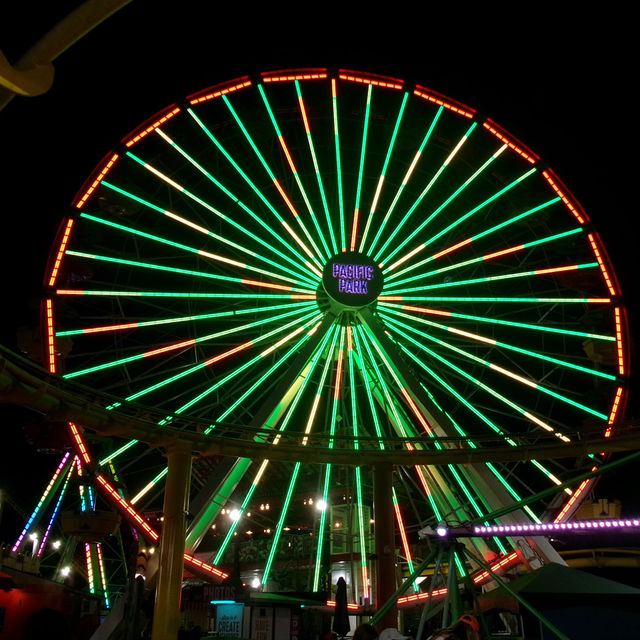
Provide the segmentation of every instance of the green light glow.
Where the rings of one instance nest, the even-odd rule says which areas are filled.
[[[111,453],[106,457],[99,461],[99,466],[103,466],[109,463],[123,453],[140,441],[134,439],[119,448],[115,451]]]
[[[536,172],[535,167],[518,178],[472,209],[468,212],[452,222],[443,230],[432,236],[420,247],[424,248],[435,242],[438,238],[445,234],[506,193],[519,184],[528,177]],[[387,262],[394,256],[419,233],[428,223],[432,219],[446,206],[450,200],[448,200],[439,207],[413,232],[390,253],[386,258]]]
[[[318,236],[322,243],[325,252],[322,258],[328,258],[332,255],[326,242],[325,237],[321,230],[313,208],[305,190],[303,184],[297,171],[292,169],[293,175],[310,215]],[[277,136],[279,139],[284,140],[276,119],[268,100],[262,84],[258,84],[258,88]]]
[[[253,191],[286,230],[291,236],[292,232],[282,217],[235,160],[231,156],[223,146],[191,109],[188,109],[188,111],[204,132],[220,151]],[[296,249],[277,234],[275,234],[270,225],[266,224],[258,215],[254,218],[266,230],[273,235],[304,264],[305,259]]]
[[[184,345],[179,348],[191,348],[197,344],[215,339],[227,335],[244,332],[249,329],[268,324],[294,315],[301,314],[309,310],[313,305],[306,304],[294,310],[266,318],[266,319],[220,331],[193,339],[193,341],[186,345],[182,342],[176,344]],[[121,365],[148,357],[149,352],[135,355],[111,361],[82,370],[69,373],[62,376],[66,379],[88,374],[97,371]],[[170,352],[168,348],[162,353]]]
[[[335,154],[336,162],[336,174],[338,194],[340,229],[341,250],[346,252],[346,239],[344,209],[343,188],[342,180],[341,157],[340,150],[339,127],[338,111],[336,83],[333,80],[332,87],[332,107],[334,131]]]
[[[441,105],[437,111],[427,131],[411,164],[404,177],[402,182],[395,195],[393,200],[386,213],[375,237],[368,249],[369,256],[371,255],[384,230],[389,219],[405,187],[408,182],[413,171],[440,117],[444,110]],[[376,262],[380,251],[379,251],[375,258]]]
[[[352,234],[351,251],[355,250],[355,245],[357,230],[356,226],[359,215],[361,192],[366,149],[371,103],[372,85],[369,85],[367,93],[366,106],[363,129],[359,168],[357,181],[356,196],[354,209]]]
[[[387,151],[384,163],[372,203],[370,209],[365,228],[359,247],[359,252],[364,252],[365,243],[376,208],[378,200],[385,178],[387,169],[395,143],[399,129],[401,120],[404,113],[409,94],[405,91],[402,101],[396,120],[394,128]]]
[[[443,173],[455,155],[470,136],[477,125],[474,121],[462,137],[447,158],[409,209],[382,246],[377,253],[375,257],[376,262],[380,261],[380,257],[415,210]],[[452,194],[442,206],[439,211],[450,202],[484,170],[497,156],[494,154],[488,161],[469,178]],[[432,214],[431,218],[435,217],[436,214]],[[387,262],[386,259],[381,262]]]
[[[486,230],[469,238],[469,244],[496,231],[544,209],[558,201],[558,199],[553,199],[549,201],[531,209],[487,230]],[[434,274],[441,273],[485,261],[485,256],[479,256],[456,264],[450,265],[401,280],[395,283],[396,285],[422,278],[428,277]],[[574,229],[522,244],[522,249],[524,249],[554,241],[570,235],[583,232],[583,228],[579,227]],[[386,278],[387,281],[391,281],[404,274],[434,260],[434,255],[422,260],[399,271],[390,273]]]
[[[454,281],[401,289],[385,290],[385,295],[395,295],[410,292],[422,291],[436,289],[457,287],[458,286],[469,285],[520,278],[535,277],[539,275],[536,270],[530,270],[528,271],[476,278],[458,281]],[[575,265],[575,270],[600,267],[597,262],[592,262]]]

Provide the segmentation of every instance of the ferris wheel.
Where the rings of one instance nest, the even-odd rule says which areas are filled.
[[[63,378],[110,394],[113,412],[148,412],[160,430],[175,425],[217,438],[241,432],[255,442],[350,451],[350,466],[308,463],[237,457],[198,461],[193,472],[187,551],[206,548],[213,566],[230,567],[233,538],[263,540],[254,579],[265,588],[288,580],[281,566],[296,532],[309,536],[307,589],[318,591],[328,567],[327,547],[336,527],[348,527],[361,567],[352,577],[355,593],[369,599],[368,549],[372,518],[368,469],[356,463],[364,450],[446,451],[495,447],[507,450],[547,442],[568,446],[588,434],[611,434],[624,407],[628,363],[625,313],[616,279],[601,241],[582,208],[557,176],[527,146],[475,110],[428,89],[396,79],[345,70],[305,69],[243,77],[197,93],[159,113],[126,137],[85,182],[52,250],[43,305],[49,369]],[[563,459],[406,466],[394,474],[393,499],[402,554],[411,567],[407,528],[472,521],[492,526],[491,512],[510,502],[515,509],[497,523],[561,521],[575,512],[591,481],[567,488],[562,484],[580,470],[598,468],[601,456],[579,460],[569,454]],[[116,474],[130,505],[143,512],[159,511],[166,466],[160,453],[137,440],[103,442],[94,456],[108,477]],[[477,542],[485,556],[509,557],[510,543],[496,539]],[[552,487],[559,487],[552,497],[526,500]]]

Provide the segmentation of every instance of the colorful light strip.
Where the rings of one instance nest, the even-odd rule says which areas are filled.
[[[588,233],[588,238],[596,258],[601,270],[609,292],[611,296],[616,296],[617,294],[614,287],[605,265],[600,251],[597,245],[594,235],[592,233]]]
[[[522,147],[515,144],[502,132],[497,129],[497,125],[491,120],[489,119],[483,123],[483,127],[486,129],[502,142],[530,163],[535,164],[540,158],[535,154],[530,151],[526,152],[522,149]]]
[[[73,218],[69,218],[61,242],[50,277],[48,284],[50,287],[54,286],[56,281],[63,255],[67,245],[74,222]]]
[[[106,608],[110,608],[110,602],[108,592],[108,587],[107,583],[105,567],[102,552],[101,543],[97,542],[96,545],[96,551],[98,559],[98,563],[103,594]]]
[[[70,452],[66,452],[49,482],[39,501],[26,524],[23,530],[11,550],[14,554],[18,549],[26,534],[29,530],[41,508],[42,508],[50,492],[56,483],[61,473],[65,467],[70,457]]]
[[[414,573],[414,567],[410,549],[403,520],[398,501],[396,492],[394,487],[392,487],[392,496],[393,504],[404,553],[407,562],[407,566],[410,574]],[[420,589],[416,581],[413,581],[414,592],[419,593]]]
[[[365,76],[359,76],[351,74],[340,73],[338,79],[358,83],[400,90],[402,89],[402,84],[395,82],[391,82],[373,79]]]
[[[503,568],[519,560],[519,556],[518,552],[513,552],[506,556],[490,565],[492,570],[490,571],[495,572],[499,569]],[[474,584],[478,584],[487,580],[491,578],[491,573],[488,571],[482,571],[474,576],[473,579]]]
[[[387,302],[417,301],[440,302],[477,302],[500,303],[526,303],[536,304],[540,303],[563,304],[611,304],[611,298],[532,298],[524,297],[520,298],[516,297],[493,297],[469,296],[465,297],[443,296],[410,296],[388,295],[380,295],[377,300]]]
[[[618,387],[613,403],[611,411],[609,416],[607,429],[605,430],[604,437],[609,438],[612,431],[612,427],[615,423],[617,416],[618,411],[620,407],[620,402],[622,397],[623,391],[623,387]]]
[[[616,337],[617,351],[618,371],[621,376],[625,375],[624,352],[622,342],[622,329],[621,310],[619,307],[615,307],[614,311],[615,317],[615,325]]]
[[[93,181],[83,196],[79,199],[75,205],[78,209],[82,208],[84,204],[100,183],[112,167],[118,158],[118,154],[113,154],[113,155],[103,168],[98,175]]]
[[[53,320],[53,301],[50,299],[46,299],[45,307],[46,309],[46,320],[47,342],[47,351],[49,371],[51,373],[56,373],[55,334]]]
[[[564,506],[553,522],[558,523],[564,520],[569,515],[577,501],[585,492],[588,487],[592,484],[593,478],[589,478],[584,480],[573,493],[571,497]],[[591,468],[592,472],[597,470],[597,466]]]
[[[414,90],[413,94],[428,101],[436,104],[467,118],[473,118],[476,111],[467,107],[456,106],[449,102],[445,101],[434,92],[426,92],[422,86]]]
[[[367,93],[366,106],[364,120],[360,158],[357,183],[355,204],[354,209],[352,223],[352,230],[350,244],[350,251],[355,251],[358,228],[358,224],[360,211],[360,204],[362,184],[367,138],[369,125],[371,102],[372,87],[370,84]]]
[[[66,477],[55,506],[49,520],[48,525],[42,539],[37,553],[37,557],[41,557],[58,513],[72,475],[76,468],[75,464],[72,462],[69,467]],[[78,460],[77,455],[75,460]]]
[[[55,295],[84,296],[129,297],[143,297],[194,298],[207,298],[214,299],[218,298],[251,299],[255,299],[256,293],[238,294],[216,293],[167,292],[113,291],[87,290],[79,290],[57,289]],[[316,294],[294,294],[290,295],[278,294],[260,294],[261,299],[309,300],[314,300],[317,298]],[[607,298],[605,301],[610,302]]]
[[[146,136],[153,131],[158,127],[162,125],[167,121],[172,118],[181,111],[180,107],[176,107],[168,112],[163,116],[129,140],[124,144],[127,148],[131,147],[141,139]]]
[[[83,462],[87,465],[91,465],[91,459],[87,449],[82,438],[79,430],[76,424],[72,422],[68,422],[68,425],[72,434],[72,436],[81,455]]]
[[[338,106],[337,95],[337,85],[336,80],[332,78],[331,83],[332,106],[335,150],[337,187],[338,187],[339,223],[341,247],[342,252],[346,252],[346,236],[344,210],[343,185],[342,176],[339,129]]]
[[[269,75],[265,73],[262,73],[262,79],[264,83],[287,82],[293,81],[306,80],[325,79],[328,77],[327,73],[319,72],[315,73],[302,73],[278,75]]]
[[[548,171],[546,170],[541,173],[545,178],[552,188],[561,199],[580,224],[585,224],[585,220],[576,208],[570,201],[568,197],[566,196],[553,179]]]
[[[208,93],[205,95],[191,99],[190,100],[191,105],[199,104],[206,101],[231,93],[235,92],[246,87],[251,86],[252,82],[248,80],[241,82],[216,91]]]
[[[347,609],[350,611],[358,611],[359,609],[359,605],[355,603],[347,603]],[[326,606],[331,607],[335,607],[337,603],[336,602],[335,600],[327,600],[326,602]]]
[[[94,594],[95,592],[94,578],[92,557],[90,544],[87,542],[85,542],[85,555],[87,571],[87,575],[90,593]]]
[[[474,526],[473,531],[474,535],[481,536],[497,535],[530,534],[557,533],[564,531],[583,531],[604,530],[609,533],[612,529],[625,530],[625,531],[634,530],[640,530],[640,519],[635,518],[631,519],[607,519],[584,521],[577,521],[529,524]]]

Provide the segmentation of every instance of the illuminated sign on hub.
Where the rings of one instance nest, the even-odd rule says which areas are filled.
[[[344,252],[336,255],[326,263],[323,272],[323,286],[328,295],[335,301],[346,307],[362,307],[368,305],[376,299],[382,290],[383,277],[380,269],[368,256],[355,252]]]
[[[373,277],[374,272],[373,267],[366,265],[357,265],[337,263],[333,263],[332,268],[333,277],[338,279],[338,290],[341,292],[359,294],[368,294],[367,284]]]

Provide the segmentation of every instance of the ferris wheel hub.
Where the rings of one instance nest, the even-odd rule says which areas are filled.
[[[380,268],[371,257],[359,252],[343,252],[337,254],[327,261],[323,269],[322,285],[329,298],[333,310],[337,313],[360,309],[375,303],[382,290],[384,279]]]

